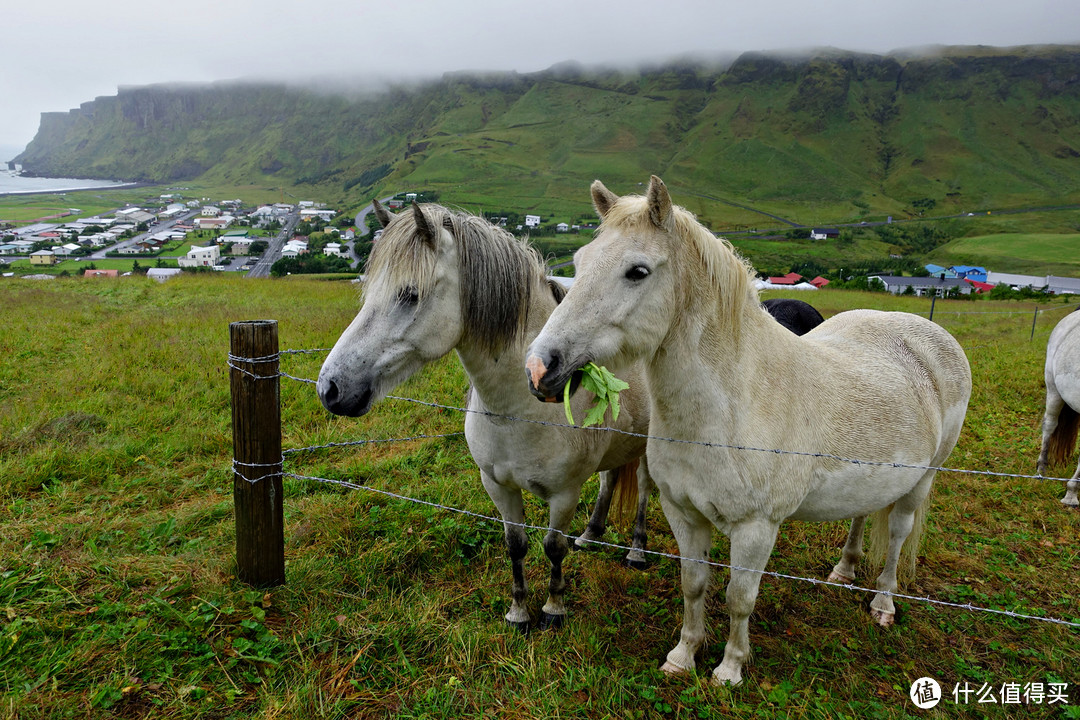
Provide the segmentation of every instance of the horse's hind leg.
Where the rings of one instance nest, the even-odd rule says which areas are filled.
[[[649,472],[646,457],[641,456],[637,472],[638,492],[638,500],[631,551],[627,554],[625,561],[629,567],[643,571],[647,566],[644,553],[647,544],[646,517],[647,505],[653,486],[653,481]]]
[[[866,516],[853,518],[847,540],[843,550],[840,562],[836,564],[826,580],[833,583],[850,584],[855,580],[858,563],[863,555],[864,532]]]
[[[1051,438],[1057,428],[1060,415],[1065,405],[1064,401],[1061,397],[1052,387],[1047,390],[1046,405],[1042,426],[1042,435],[1040,453],[1037,466],[1038,475],[1044,475],[1048,465],[1048,452]]]
[[[590,549],[591,541],[600,540],[604,535],[615,485],[615,473],[611,471],[601,471],[600,476],[600,486],[597,499],[584,533],[576,539],[575,544],[576,549]]]
[[[551,563],[548,599],[542,609],[540,624],[541,630],[553,627],[557,628],[563,625],[567,611],[564,602],[564,597],[566,586],[562,568],[562,563],[569,549],[566,533],[572,519],[579,495],[576,491],[553,495],[549,500],[550,514],[550,528],[543,541],[544,551]]]
[[[928,471],[908,494],[897,500],[888,516],[889,541],[883,570],[877,579],[876,585],[878,592],[871,601],[871,614],[875,621],[884,628],[893,625],[895,615],[895,607],[891,594],[898,590],[897,571],[902,546],[913,530],[917,511],[929,493],[936,471]]]
[[[482,472],[481,477],[483,485],[497,508],[504,521],[504,535],[513,575],[512,598],[511,606],[505,617],[507,623],[522,632],[527,632],[530,624],[530,616],[526,605],[528,588],[524,572],[524,561],[528,548],[528,540],[524,527],[524,509],[520,489],[501,486],[494,479]]]
[[[1066,486],[1066,493],[1060,502],[1064,505],[1074,508],[1080,506],[1080,499],[1078,499],[1078,489],[1080,489],[1080,465],[1079,463],[1076,471]]]

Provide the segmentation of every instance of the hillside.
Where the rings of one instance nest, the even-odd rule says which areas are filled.
[[[196,180],[287,187],[311,185],[342,200],[364,201],[377,191],[410,187],[453,188],[459,201],[501,199],[528,210],[545,198],[572,202],[587,210],[587,183],[599,176],[622,192],[657,172],[676,190],[702,199],[685,204],[712,224],[731,227],[762,222],[761,214],[714,202],[735,202],[803,224],[878,216],[1080,202],[1080,47],[1005,48],[946,48],[931,54],[862,55],[827,49],[802,57],[747,53],[725,67],[683,63],[633,71],[587,69],[567,63],[536,74],[449,75],[427,84],[356,93],[315,91],[282,85],[226,84],[121,88],[116,96],[101,97],[67,113],[44,113],[38,134],[17,161],[34,175],[73,175],[169,182]]]

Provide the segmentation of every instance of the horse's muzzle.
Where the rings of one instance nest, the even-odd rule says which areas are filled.
[[[331,379],[320,377],[317,383],[317,391],[320,401],[327,410],[336,415],[352,417],[359,417],[367,413],[371,406],[372,388],[370,384],[364,383],[359,392],[354,395],[343,394],[335,381]]]
[[[569,383],[571,396],[578,389],[583,375],[580,369],[581,365],[563,363],[559,355],[554,353],[542,356],[535,353],[529,355],[526,361],[526,373],[529,380],[530,390],[535,397],[544,402],[558,402],[562,399],[567,383]]]

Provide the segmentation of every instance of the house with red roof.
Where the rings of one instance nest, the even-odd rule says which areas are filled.
[[[791,272],[783,276],[775,277],[768,277],[768,283],[775,285],[794,285],[802,281],[803,277],[797,273]]]

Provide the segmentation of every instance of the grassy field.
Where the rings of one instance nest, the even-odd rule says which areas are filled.
[[[907,695],[914,679],[937,678],[947,695],[932,717],[1079,717],[1080,629],[901,599],[897,626],[884,632],[871,623],[863,594],[766,576],[751,624],[752,659],[738,688],[713,688],[707,679],[723,653],[725,571],[717,571],[708,611],[711,638],[694,677],[667,678],[657,668],[677,638],[682,609],[676,563],[654,557],[645,573],[623,568],[617,550],[573,554],[567,559],[569,622],[562,630],[521,636],[503,625],[511,579],[499,524],[309,479],[285,479],[287,585],[266,590],[247,587],[235,577],[227,325],[238,320],[277,318],[283,349],[329,348],[356,311],[355,285],[301,278],[273,281],[206,275],[177,277],[163,284],[136,277],[105,281],[0,281],[0,487],[4,531],[0,537],[0,718],[367,718],[371,717],[572,718],[807,718],[922,717]],[[939,474],[917,577],[905,590],[915,596],[1078,622],[1080,514],[1062,509],[1060,482],[950,472]],[[959,301],[936,303],[935,319],[957,336],[971,360],[975,388],[963,435],[947,465],[964,470],[1033,474],[1043,399],[1041,369],[1047,335],[1067,308],[1043,304],[1030,341],[1035,305]],[[290,453],[285,469],[298,475],[344,480],[486,515],[494,515],[461,436]],[[284,447],[459,432],[462,414],[389,399],[361,420],[332,417],[321,408],[310,384],[282,380]],[[784,525],[768,570],[824,579],[844,541],[843,523]],[[957,685],[1067,683],[1069,704],[956,704],[949,693]],[[431,365],[394,394],[462,407],[467,383],[455,357]],[[928,312],[928,300],[823,290],[805,296],[827,316],[856,306]],[[539,533],[533,531],[527,569],[535,616],[547,581]],[[316,378],[324,353],[284,355],[282,370],[299,378]],[[678,552],[656,501],[649,512],[651,550]],[[588,484],[573,530],[582,530],[596,486]],[[547,521],[541,502],[527,500],[528,521]],[[713,558],[726,563],[727,540],[716,534]],[[628,544],[625,531],[613,530],[607,539]],[[860,582],[871,583],[876,570],[864,567]]]
[[[1024,273],[1035,272],[1075,277],[1080,275],[1080,233],[1008,233],[967,237],[952,242],[933,251],[930,255],[938,264],[951,265],[968,264],[966,258],[979,259],[979,264],[994,268],[1016,268],[1005,272]]]

